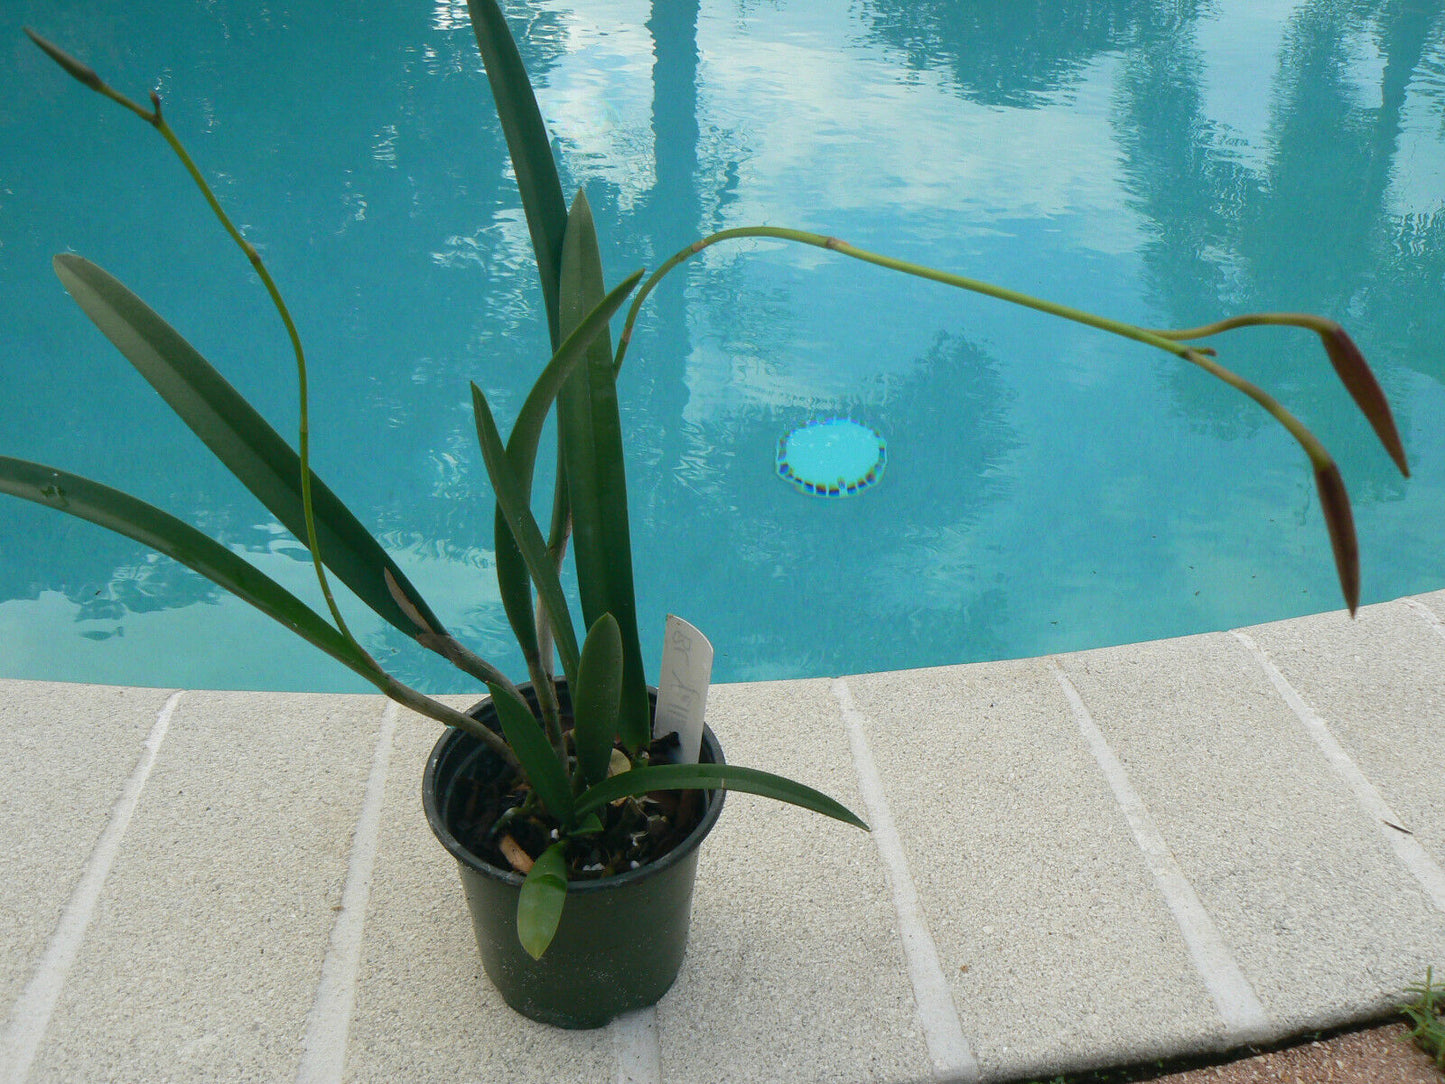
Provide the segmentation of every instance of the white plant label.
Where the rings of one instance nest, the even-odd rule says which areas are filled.
[[[712,645],[700,631],[679,617],[668,615],[665,628],[664,647],[653,733],[654,739],[664,738],[671,733],[678,733],[680,745],[676,755],[678,763],[698,763],[703,730],[707,690],[709,685],[714,652]]]

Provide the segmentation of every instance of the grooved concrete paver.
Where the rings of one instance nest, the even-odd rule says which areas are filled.
[[[1388,1008],[1402,986],[1418,976],[1445,945],[1445,915],[1434,909],[1418,883],[1396,859],[1382,833],[1320,752],[1247,649],[1227,633],[1079,653],[1060,660],[1122,762],[1180,864],[1278,1030],[1293,1032]]]
[[[753,795],[730,795],[725,814],[701,856],[688,955],[677,983],[656,1009],[655,1055],[661,1081],[693,1082],[704,1065],[710,1080],[862,1081],[923,1079],[929,1072],[881,870],[868,835]],[[423,763],[439,733],[436,724],[402,712],[391,765],[346,1074],[346,1080],[605,1080],[614,1077],[621,1038],[616,1028],[587,1033],[555,1032],[508,1011],[481,973],[454,864],[432,837],[418,808]],[[846,743],[826,681],[716,687],[708,714],[732,763],[762,764],[777,733],[787,732],[791,744],[780,756],[774,750],[768,767],[816,786],[861,809]]]
[[[1438,863],[1445,864],[1445,636],[1412,606],[1399,602],[1363,608],[1353,623],[1344,613],[1330,613],[1246,630],[1308,703],[1322,717],[1344,749],[1377,788],[1415,838]],[[1445,591],[1421,600],[1445,620]]]
[[[3,858],[0,896],[0,1003],[9,1006],[21,993],[43,953],[90,852],[100,835],[168,695],[168,691],[36,682],[11,686],[11,696],[0,695],[0,749],[4,753],[0,790],[0,854]]]
[[[1176,925],[1074,721],[1056,679],[1042,659],[918,671],[847,678],[877,763],[953,998],[986,1079],[1024,1072],[1049,1073],[1152,1058],[1171,1051],[1219,1046],[1225,1029],[1191,964]]]
[[[688,955],[675,987],[658,1007],[663,1082],[694,1084],[703,1065],[709,1082],[749,1084],[763,1080],[832,1083],[922,1080],[930,1075],[928,1054],[917,1020],[889,892],[873,839],[856,828],[757,796],[731,793],[700,862]],[[820,789],[867,819],[839,710],[825,680],[716,686],[709,695],[708,718],[730,763],[774,771]]]
[[[887,805],[898,845],[749,795],[733,794],[701,861],[690,953],[678,984],[653,1013],[596,1033],[561,1033],[516,1017],[482,979],[453,862],[429,835],[418,799],[421,768],[440,727],[398,711],[354,985],[354,1012],[320,1031],[338,1053],[334,1068],[307,1080],[662,1081],[919,1081],[933,1078],[940,1012],[953,1021],[987,1082],[1212,1047],[1226,1031],[1176,914],[1179,884],[1270,1013],[1269,1037],[1359,1017],[1445,962],[1445,919],[1358,795],[1372,786],[1418,835],[1428,862],[1440,858],[1443,637],[1411,606],[1391,603],[1349,625],[1330,615],[1246,630],[1359,764],[1354,781],[1332,764],[1247,647],[1228,633],[1025,661],[808,682],[715,687],[709,713],[731,761],[795,774],[863,812]],[[181,700],[27,1079],[294,1079],[322,972],[345,953],[326,954],[353,912],[337,912],[386,706],[380,698],[188,693]],[[3,832],[5,928],[21,930],[23,958],[6,959],[7,1028],[28,1011],[19,1001],[83,864],[111,810],[167,694],[0,682],[0,792],[12,798]],[[902,862],[917,893],[917,926],[897,911],[889,879]],[[936,949],[939,1002],[931,994],[911,928]],[[49,740],[57,713],[86,741],[57,757]],[[876,769],[875,785],[849,752],[860,734]],[[1069,675],[1087,717],[1078,717],[1053,667]],[[15,1067],[8,1038],[0,1044],[0,1081]],[[1445,592],[1419,601],[1445,617]],[[54,803],[81,802],[69,821]]]
[[[30,1081],[231,1079],[276,1081],[293,1075],[299,1051],[297,1040],[314,992],[345,870],[351,834],[382,704],[374,697],[286,696],[231,693],[189,693],[176,711],[32,1071]]]
[[[398,1082],[545,1084],[568,1080],[611,1081],[615,1075],[612,1039],[608,1031],[566,1032],[529,1021],[510,1010],[483,975],[455,862],[433,837],[421,808],[421,780],[426,760],[441,731],[439,723],[401,710],[390,761],[377,854],[344,1077],[348,1082]],[[447,697],[444,701],[464,710],[477,699]]]

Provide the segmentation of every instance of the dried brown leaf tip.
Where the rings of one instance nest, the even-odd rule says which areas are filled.
[[[102,93],[104,85],[95,70],[83,64],[26,26],[24,31],[30,39],[68,73],[88,87]]]
[[[508,861],[516,871],[525,874],[529,872],[535,863],[532,858],[510,834],[503,834],[499,841],[499,848]]]
[[[1329,533],[1341,588],[1350,613],[1354,615],[1358,605],[1360,589],[1359,552],[1350,502],[1337,465],[1331,460],[1328,464],[1315,470],[1315,477],[1321,508]]]
[[[1373,428],[1384,447],[1403,475],[1409,477],[1409,470],[1404,449],[1387,400],[1373,373],[1358,347],[1341,325],[1332,322],[1318,332],[1336,373]]]

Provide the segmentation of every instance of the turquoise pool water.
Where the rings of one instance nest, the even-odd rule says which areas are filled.
[[[1278,393],[1336,452],[1355,502],[1367,602],[1441,586],[1445,529],[1445,20],[1437,5],[1393,2],[892,0],[658,0],[551,1],[508,5],[572,185],[587,185],[613,278],[658,261],[702,233],[752,222],[795,226],[1151,325],[1182,326],[1240,309],[1314,309],[1347,322],[1391,395],[1416,477],[1400,480],[1306,335],[1251,331],[1220,341],[1224,361]],[[262,292],[152,131],[62,76],[20,36],[24,23],[63,43],[137,98],[158,80],[168,116],[283,286],[309,346],[318,470],[380,535],[454,631],[515,672],[491,575],[491,497],[473,435],[466,381],[477,380],[507,418],[546,352],[531,257],[461,1],[347,6],[283,0],[90,1],[15,0],[0,18],[8,60],[0,69],[0,449],[125,487],[204,528],[307,597],[316,597],[299,545],[224,473],[74,308],[48,269],[53,251],[77,250],[123,278],[207,354],[286,433],[295,427],[294,379],[284,338]],[[1331,558],[1302,454],[1256,407],[1191,369],[1124,342],[806,249],[755,244],[710,250],[658,294],[631,349],[622,383],[644,644],[655,659],[667,611],[699,625],[717,646],[716,680],[798,677],[1019,656],[1234,626],[1339,606]],[[353,690],[350,673],[176,565],[71,519],[7,498],[0,510],[0,676],[204,687]],[[805,496],[776,474],[777,439],[807,421],[853,417],[887,440],[887,475],[851,499]],[[403,677],[431,691],[458,688],[450,672],[360,612],[362,638]]]

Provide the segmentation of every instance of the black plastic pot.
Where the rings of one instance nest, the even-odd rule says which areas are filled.
[[[510,1006],[531,1019],[566,1028],[592,1028],[604,1025],[621,1013],[655,1004],[673,984],[684,958],[699,846],[720,816],[725,791],[705,791],[706,807],[698,825],[679,845],[656,861],[615,877],[570,883],[558,933],[540,960],[534,960],[522,949],[515,924],[521,874],[494,866],[460,845],[453,831],[453,781],[497,771],[500,766],[494,755],[476,739],[459,730],[448,730],[433,748],[423,779],[423,804],[435,836],[457,860],[485,972]],[[723,764],[723,754],[711,729],[705,727],[700,760]],[[496,730],[498,726],[489,698],[468,713]],[[570,707],[564,683],[557,684],[564,711]],[[536,697],[529,685],[520,689],[535,709]]]

